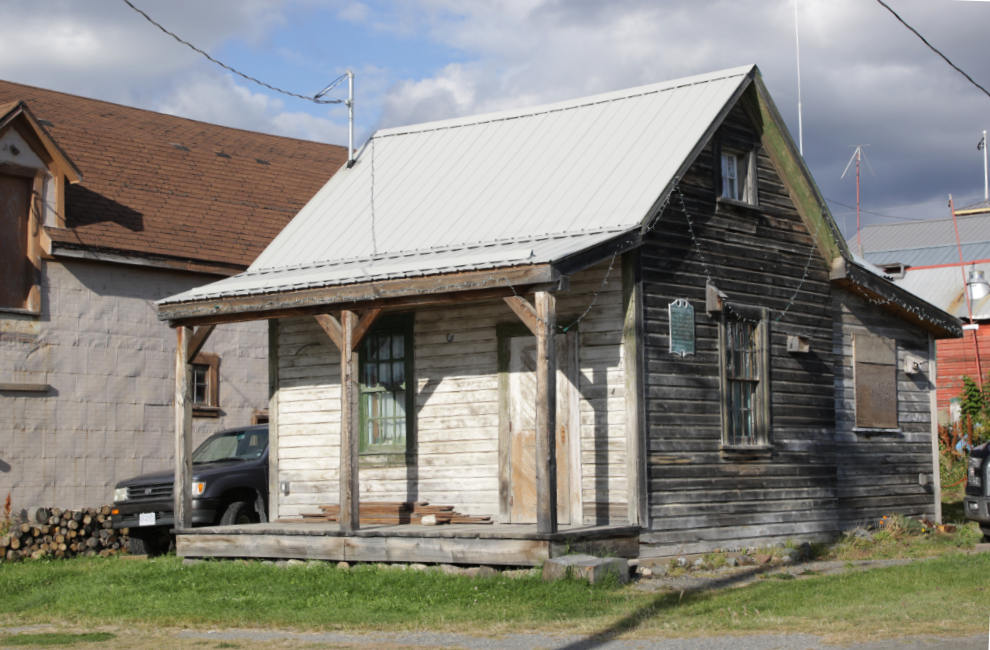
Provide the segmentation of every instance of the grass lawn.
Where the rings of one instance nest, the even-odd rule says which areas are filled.
[[[185,567],[174,556],[143,562],[97,558],[0,564],[0,622],[7,626],[48,623],[82,632],[110,628],[273,628],[297,630],[437,630],[492,634],[538,630],[565,633],[687,636],[705,634],[773,632],[805,632],[823,634],[835,640],[921,634],[966,635],[984,632],[990,604],[990,554],[955,554],[909,565],[788,581],[766,580],[745,588],[702,593],[647,593],[632,586],[591,586],[575,580],[548,584],[537,578],[512,579],[496,577],[482,579],[366,567],[343,571],[328,563],[283,569],[257,563],[211,562]]]

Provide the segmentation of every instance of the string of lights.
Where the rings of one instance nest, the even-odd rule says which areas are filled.
[[[963,330],[956,325],[943,319],[930,317],[922,312],[922,310],[916,306],[907,304],[894,298],[888,298],[880,300],[870,297],[865,291],[856,286],[854,293],[873,305],[880,306],[894,305],[912,314],[923,321],[931,323],[958,335],[963,335]]]
[[[822,225],[827,219],[826,209],[824,205],[821,208],[821,218],[817,224],[810,248],[808,258],[805,265],[801,280],[791,297],[786,307],[778,316],[774,322],[778,322],[784,317],[795,302],[798,295],[807,279],[816,248],[815,244],[818,240],[819,233]]]
[[[233,73],[247,80],[281,94],[313,102],[319,104],[338,104],[345,103],[344,100],[325,100],[319,98],[319,94],[315,97],[310,97],[298,94],[278,88],[241,72],[212,57],[206,52],[198,48],[167,29],[153,19],[146,13],[127,0],[121,0],[153,25],[177,41],[205,57],[212,62]]]

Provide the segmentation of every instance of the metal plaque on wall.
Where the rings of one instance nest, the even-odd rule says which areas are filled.
[[[686,299],[678,299],[668,305],[669,318],[670,352],[674,354],[678,354],[683,357],[695,354],[695,326],[694,309]]]

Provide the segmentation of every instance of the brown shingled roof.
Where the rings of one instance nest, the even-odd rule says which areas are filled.
[[[81,171],[84,182],[66,187],[66,229],[46,228],[52,240],[57,244],[199,261],[246,268],[346,160],[346,148],[229,128],[18,84],[0,80],[0,104],[22,100]]]

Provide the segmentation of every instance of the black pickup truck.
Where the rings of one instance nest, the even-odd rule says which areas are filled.
[[[966,517],[979,523],[984,536],[984,540],[990,542],[990,480],[990,441],[973,448],[970,453],[967,471],[967,480],[964,499],[964,508]]]
[[[194,526],[243,524],[266,521],[268,493],[268,424],[223,430],[209,438],[193,452],[192,521]],[[141,475],[121,481],[116,486],[111,517],[114,529],[129,528],[129,551],[141,555],[167,551],[171,536],[169,530],[174,528],[174,469]]]

